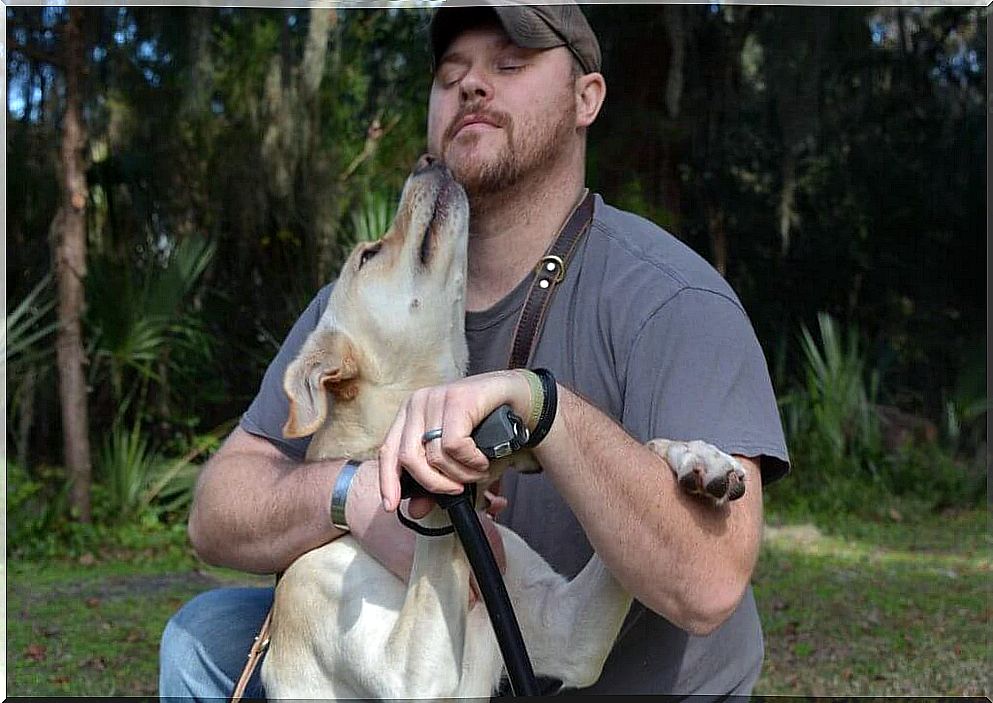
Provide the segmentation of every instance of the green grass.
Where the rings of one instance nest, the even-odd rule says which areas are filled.
[[[913,519],[895,511],[887,522],[836,518],[803,524],[777,523],[771,515],[760,560],[753,582],[766,637],[766,663],[755,693],[767,695],[835,696],[934,695],[985,695],[993,691],[990,679],[993,662],[990,639],[991,597],[991,543],[986,513],[980,510],[955,514],[935,515]]]
[[[975,510],[956,514],[915,516],[896,514],[884,519],[821,516],[805,523],[769,512],[764,548],[753,582],[766,636],[766,663],[756,694],[797,696],[980,695],[990,692],[991,544],[985,511]],[[219,583],[270,583],[269,579],[202,567],[180,544],[140,549],[109,549],[77,560],[7,561],[7,693],[12,696],[147,695],[156,693],[158,640],[167,618],[188,598]]]
[[[160,635],[168,618],[191,596],[221,583],[271,583],[271,579],[256,578],[223,570],[204,568],[189,555],[175,549],[160,551],[146,550],[127,555],[116,549],[109,560],[85,556],[80,559],[37,562],[7,561],[7,694],[13,696],[131,696],[156,694],[158,671],[157,655]]]

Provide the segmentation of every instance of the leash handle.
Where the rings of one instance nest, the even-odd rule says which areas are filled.
[[[491,460],[507,456],[523,447],[529,438],[529,433],[524,422],[514,413],[509,405],[503,404],[487,415],[471,433],[471,437],[481,452]],[[432,495],[407,472],[403,471],[400,478],[401,499]]]

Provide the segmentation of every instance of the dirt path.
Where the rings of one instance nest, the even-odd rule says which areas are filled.
[[[43,586],[8,582],[8,596],[30,603],[42,600],[65,597],[110,599],[118,597],[140,595],[153,596],[168,593],[180,589],[206,590],[222,586],[238,586],[263,587],[272,585],[272,577],[243,574],[218,576],[198,569],[181,572],[161,574],[116,575],[97,580],[88,580],[77,583],[63,583]]]

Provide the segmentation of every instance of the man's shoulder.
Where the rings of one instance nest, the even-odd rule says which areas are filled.
[[[612,280],[624,280],[629,289],[650,287],[656,296],[673,296],[688,290],[710,293],[726,298],[736,306],[741,307],[740,301],[731,287],[709,262],[678,238],[655,223],[637,214],[614,207],[598,197],[587,250],[587,261],[603,267],[604,276]]]

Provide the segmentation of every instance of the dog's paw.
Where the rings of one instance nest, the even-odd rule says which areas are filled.
[[[680,486],[689,493],[699,495],[709,499],[717,506],[741,498],[745,492],[745,473],[737,460],[708,443],[699,440],[686,442],[661,439],[653,439],[646,444],[667,463],[676,475]]]

